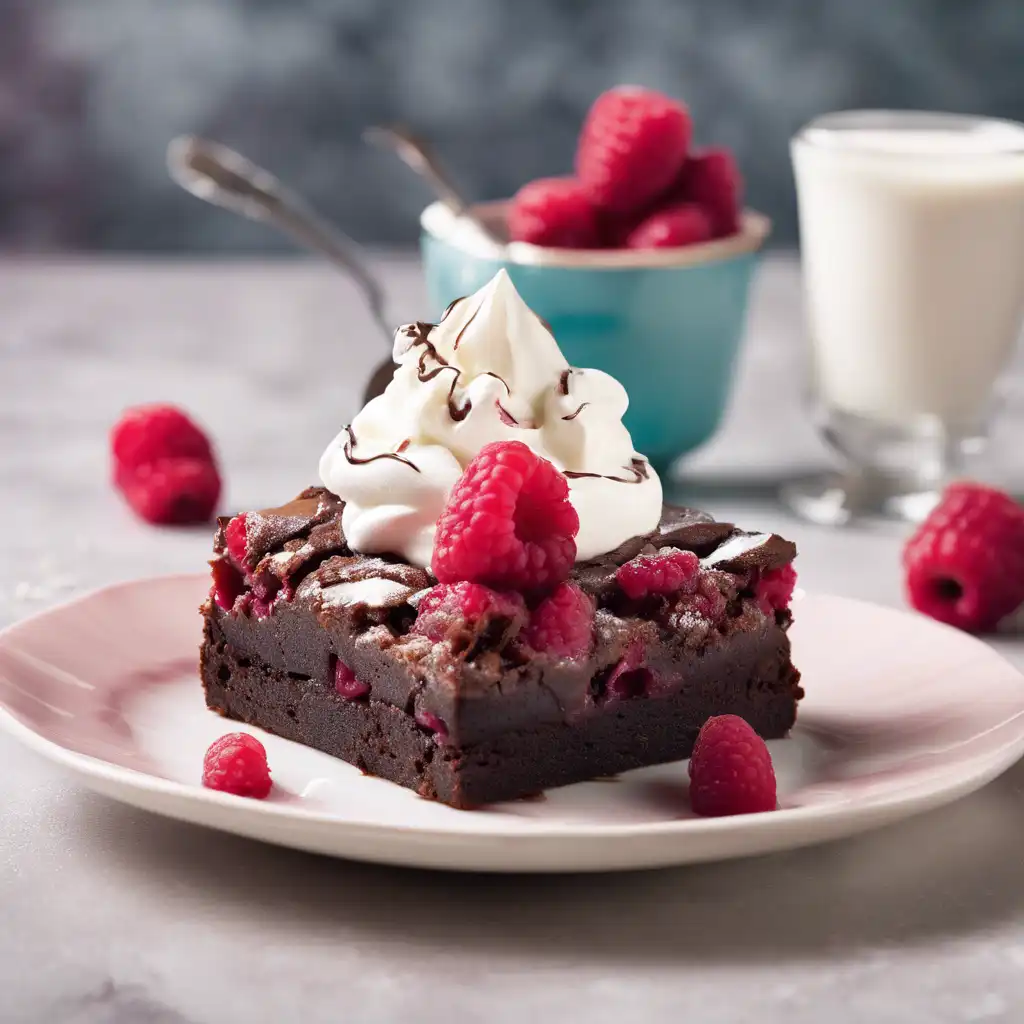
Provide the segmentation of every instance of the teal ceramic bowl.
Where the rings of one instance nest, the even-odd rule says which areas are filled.
[[[522,243],[499,246],[437,202],[422,214],[421,245],[429,296],[436,316],[454,299],[479,289],[503,266],[528,305],[549,323],[570,365],[602,369],[622,382],[631,400],[625,421],[637,450],[645,454],[659,471],[708,440],[719,426],[728,400],[745,323],[749,291],[757,254],[771,227],[766,217],[748,210],[741,233],[730,238],[681,249],[588,251],[546,249]],[[504,225],[505,203],[482,204],[476,211],[489,223]]]

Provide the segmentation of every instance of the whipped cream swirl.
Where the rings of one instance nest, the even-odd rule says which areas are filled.
[[[658,475],[635,450],[622,418],[629,400],[618,380],[599,370],[570,368],[548,327],[526,306],[503,269],[479,292],[451,304],[440,324],[410,323],[396,332],[394,358],[399,367],[384,393],[370,401],[324,452],[319,465],[322,484],[346,501],[342,526],[351,549],[364,554],[393,553],[422,568],[430,565],[436,522],[465,466],[484,445],[499,440],[519,440],[555,465],[569,480],[570,498],[580,517],[576,559],[589,560],[655,528],[661,516],[662,490]]]

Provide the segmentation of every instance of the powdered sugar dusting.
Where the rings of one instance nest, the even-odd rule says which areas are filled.
[[[292,561],[295,558],[301,558],[312,554],[313,550],[312,546],[308,543],[293,551],[283,550],[270,556],[270,560],[276,564],[285,565]]]
[[[321,598],[324,605],[331,606],[348,606],[360,604],[372,607],[388,607],[403,603],[414,593],[413,589],[404,584],[381,578],[371,578],[364,580],[340,583],[321,589]]]
[[[727,541],[709,555],[702,559],[702,566],[708,567],[733,560],[761,547],[771,539],[772,534],[754,534],[737,536]]]

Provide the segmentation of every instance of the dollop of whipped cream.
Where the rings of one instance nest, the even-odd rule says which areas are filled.
[[[346,501],[342,523],[350,548],[363,554],[393,553],[418,566],[430,567],[436,523],[462,470],[484,445],[501,440],[520,440],[565,473],[580,521],[576,560],[589,560],[657,527],[662,509],[662,487],[656,472],[635,450],[622,418],[628,404],[627,392],[616,379],[599,370],[570,368],[548,327],[526,306],[504,269],[476,294],[453,302],[438,325],[414,323],[397,330],[393,356],[398,368],[386,391],[369,402],[323,453],[319,468],[323,485]]]

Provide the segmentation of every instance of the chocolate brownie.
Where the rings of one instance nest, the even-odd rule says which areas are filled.
[[[795,545],[775,535],[746,533],[701,512],[666,506],[658,528],[593,561],[576,564],[571,578],[596,604],[593,641],[585,656],[559,657],[530,650],[521,640],[516,615],[496,613],[471,623],[454,617],[442,641],[415,632],[416,606],[435,581],[427,571],[392,558],[357,555],[347,547],[341,525],[342,501],[322,488],[310,488],[284,507],[247,513],[239,529],[222,519],[215,542],[214,587],[202,610],[205,621],[200,670],[209,708],[342,758],[366,772],[411,788],[422,796],[465,808],[535,794],[545,789],[689,756],[698,731],[709,716],[730,713],[743,717],[766,739],[781,737],[792,727],[802,692],[790,655],[788,602],[774,600],[771,583],[795,558]],[[688,597],[653,595],[631,600],[616,581],[620,565],[667,548],[699,555],[703,602]]]

